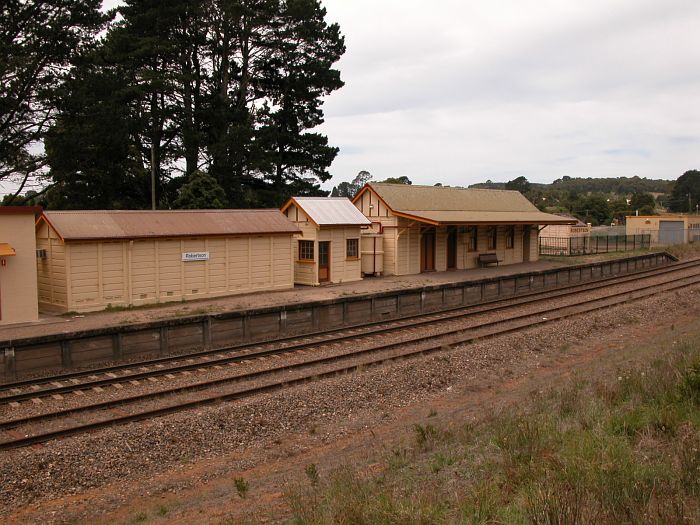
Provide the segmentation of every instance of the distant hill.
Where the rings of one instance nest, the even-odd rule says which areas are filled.
[[[637,176],[631,177],[603,178],[574,178],[565,176],[550,184],[546,184],[530,182],[531,189],[543,191],[548,190],[561,190],[579,193],[606,193],[622,195],[645,192],[659,194],[667,194],[671,192],[675,181],[667,180],[641,178]],[[505,189],[507,182],[496,182],[489,181],[470,185],[469,188]]]

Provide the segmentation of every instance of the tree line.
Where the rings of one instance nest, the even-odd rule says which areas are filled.
[[[506,189],[519,191],[543,211],[569,214],[594,225],[610,224],[614,221],[623,222],[624,217],[638,212],[642,215],[652,215],[662,211],[696,213],[700,204],[700,170],[688,170],[676,180],[658,180],[635,177],[604,178],[598,179],[564,177],[556,180],[551,184],[531,183],[525,177],[521,176],[505,183],[488,181],[469,186],[479,188]]]
[[[280,205],[291,194],[323,194],[319,184],[331,178],[328,169],[338,152],[316,128],[323,122],[322,98],[343,86],[339,71],[333,67],[346,50],[339,26],[326,21],[326,12],[319,0],[129,0],[107,14],[100,11],[101,0],[64,0],[57,2],[6,0],[0,10],[0,182],[13,181],[19,190],[3,202],[20,205],[25,184],[37,181],[47,189],[31,192],[28,199],[50,208],[123,209],[187,207],[247,207]]]

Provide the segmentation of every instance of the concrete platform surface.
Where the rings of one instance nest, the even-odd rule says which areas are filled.
[[[291,290],[258,292],[212,299],[195,300],[186,302],[167,303],[118,311],[104,311],[71,316],[42,314],[38,322],[0,327],[0,340],[16,339],[132,324],[200,314],[226,312],[328,299],[386,291],[456,282],[461,282],[548,269],[565,266],[564,262],[539,261],[502,266],[465,270],[425,273],[416,275],[377,277],[366,278],[359,282],[323,285],[318,287],[298,286]]]

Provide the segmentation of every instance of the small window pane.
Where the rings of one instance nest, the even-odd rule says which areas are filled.
[[[347,239],[347,247],[346,254],[347,258],[358,258],[358,247],[359,239]]]
[[[491,227],[488,231],[488,249],[496,249],[497,237],[497,231],[496,227]]]
[[[314,260],[314,241],[309,241],[299,240],[299,260]]]
[[[478,227],[474,226],[469,228],[469,242],[468,247],[469,251],[473,251],[473,252],[477,251],[478,229]]]
[[[506,238],[506,248],[508,248],[512,249],[514,246],[514,240],[515,234],[513,225],[507,229]]]

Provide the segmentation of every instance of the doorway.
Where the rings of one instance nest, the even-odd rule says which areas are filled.
[[[448,227],[447,234],[447,270],[456,269],[457,265],[456,263],[457,249],[457,229],[454,227]]]
[[[530,262],[530,255],[531,251],[530,248],[531,242],[531,238],[532,226],[525,226],[523,234],[523,262]]]
[[[421,259],[421,272],[435,271],[435,245],[436,237],[434,228],[430,228],[423,231],[421,239],[421,251],[420,255]]]
[[[328,282],[330,279],[330,241],[319,241],[318,245],[319,247],[319,260],[318,276],[319,282]]]

